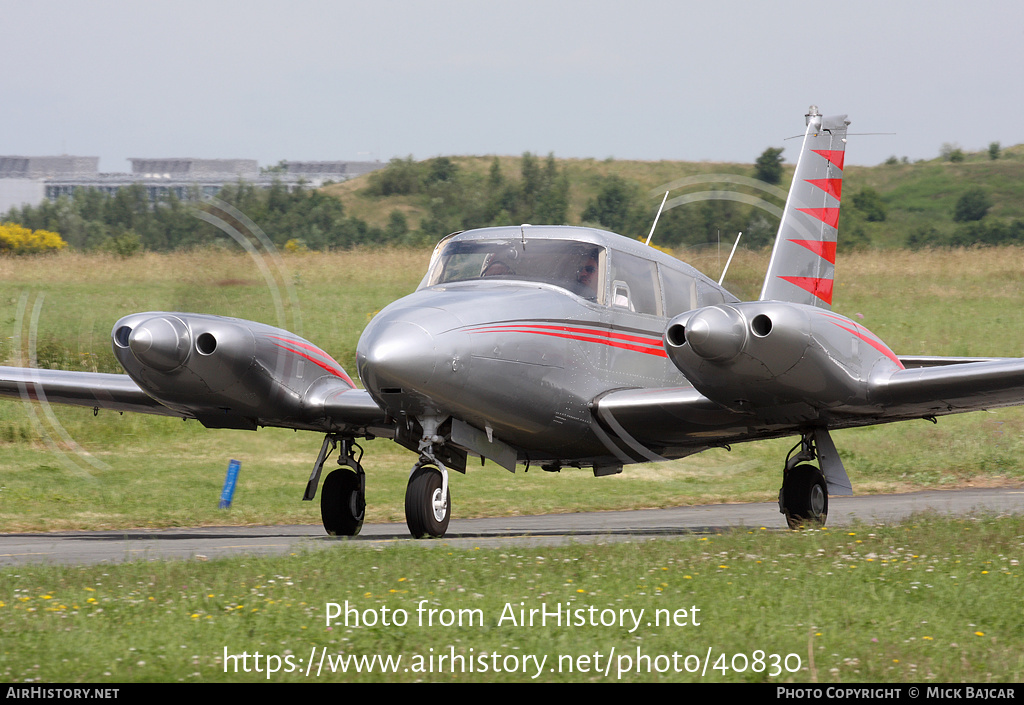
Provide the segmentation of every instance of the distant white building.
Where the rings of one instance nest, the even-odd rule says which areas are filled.
[[[242,181],[262,187],[269,187],[276,182],[295,189],[300,183],[316,189],[328,182],[344,181],[383,167],[385,163],[334,161],[282,162],[283,170],[274,168],[263,174],[254,159],[131,158],[132,173],[100,173],[98,167],[99,157],[64,156],[49,157],[0,156],[0,216],[13,207],[41,204],[44,199],[55,200],[62,196],[72,196],[77,189],[94,189],[111,194],[128,185],[143,184],[150,200],[154,202],[172,193],[182,200],[215,195],[226,184]]]

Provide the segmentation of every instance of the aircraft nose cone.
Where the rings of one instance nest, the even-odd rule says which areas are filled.
[[[169,372],[181,366],[187,359],[191,345],[191,338],[187,326],[176,317],[159,317],[149,319],[132,329],[128,337],[128,346],[135,358],[142,364],[160,371]]]
[[[366,341],[361,341],[359,353],[359,373],[366,386],[377,391],[393,389],[419,389],[428,383],[433,375],[436,361],[434,338],[425,328],[411,321],[399,320],[388,323],[377,330]]]
[[[686,325],[685,339],[695,353],[706,360],[722,362],[730,360],[738,355],[746,339],[745,323],[741,315],[732,308],[713,306],[699,311],[690,318]]]

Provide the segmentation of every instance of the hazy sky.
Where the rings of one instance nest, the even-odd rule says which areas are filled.
[[[996,140],[1007,146],[1024,142],[1024,4],[1020,0],[899,2],[589,0],[497,1],[441,0],[305,1],[137,0],[0,0],[3,33],[0,72],[0,154],[99,156],[101,171],[128,171],[128,157],[256,158],[264,166],[282,160],[383,159],[411,155],[418,159],[445,154],[548,154],[564,157],[752,161],[768,146],[785,146],[787,160],[795,160],[797,144],[784,138],[803,132],[803,115],[813,102],[826,114],[848,113],[852,132],[897,134],[851,137],[846,158],[856,164],[877,164],[890,155],[932,159],[946,141],[977,151]]]

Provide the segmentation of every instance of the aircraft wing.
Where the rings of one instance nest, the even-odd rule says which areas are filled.
[[[147,394],[127,375],[27,368],[0,367],[0,396],[118,411],[127,411],[163,415],[193,417],[189,413],[171,409],[161,404]]]
[[[591,411],[599,428],[595,429],[612,452],[624,462],[657,461],[672,457],[681,457],[725,442],[724,437],[746,433],[751,419],[749,415],[730,410],[705,397],[692,387],[648,389],[625,389],[608,392],[595,399],[591,404]]]
[[[904,356],[897,356],[901,364],[908,369],[915,368],[943,366],[969,363],[1011,360],[1015,358],[989,357],[984,358],[978,357],[955,357],[933,356]]]
[[[198,314],[150,312],[129,315],[117,321],[112,332],[113,353],[128,374],[113,374],[7,367],[0,367],[0,396],[113,410],[137,412],[194,419],[211,428],[256,429],[260,427],[277,427],[354,435],[390,436],[394,433],[394,423],[364,389],[359,389],[337,362],[317,346],[284,330],[251,321]]]
[[[919,366],[895,371],[888,375],[865,381],[857,402],[845,404],[815,404],[805,396],[761,407],[754,405],[741,410],[721,404],[692,387],[616,390],[592,401],[592,412],[608,443],[613,442],[622,461],[657,460],[685,455],[711,446],[790,434],[804,427],[819,425],[835,429],[917,418],[923,418],[1024,404],[1024,358],[998,358],[967,361],[963,358],[920,358]]]
[[[944,362],[935,362],[930,365],[894,371],[888,378],[872,383],[871,400],[885,407],[883,417],[910,418],[988,409],[1024,403],[1024,358],[1005,358],[971,362],[947,362],[952,358]],[[928,358],[937,361],[943,358]]]
[[[196,419],[210,426],[220,426],[208,403],[191,406],[187,403],[168,405],[162,404],[142,390],[128,375],[28,368],[0,367],[0,397],[4,397],[125,412],[133,412]],[[291,419],[273,419],[259,418],[255,424],[291,428],[337,431],[356,428],[372,430],[376,435],[389,435],[391,426],[384,413],[365,390],[338,383],[329,387],[320,384],[301,406],[303,413],[294,414]]]

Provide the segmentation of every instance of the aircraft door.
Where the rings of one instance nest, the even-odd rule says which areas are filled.
[[[609,254],[609,277],[611,284],[608,309],[611,320],[610,340],[607,348],[609,380],[616,384],[631,385],[663,382],[669,367],[660,347],[660,339],[665,323],[660,279],[656,262],[615,250]]]

